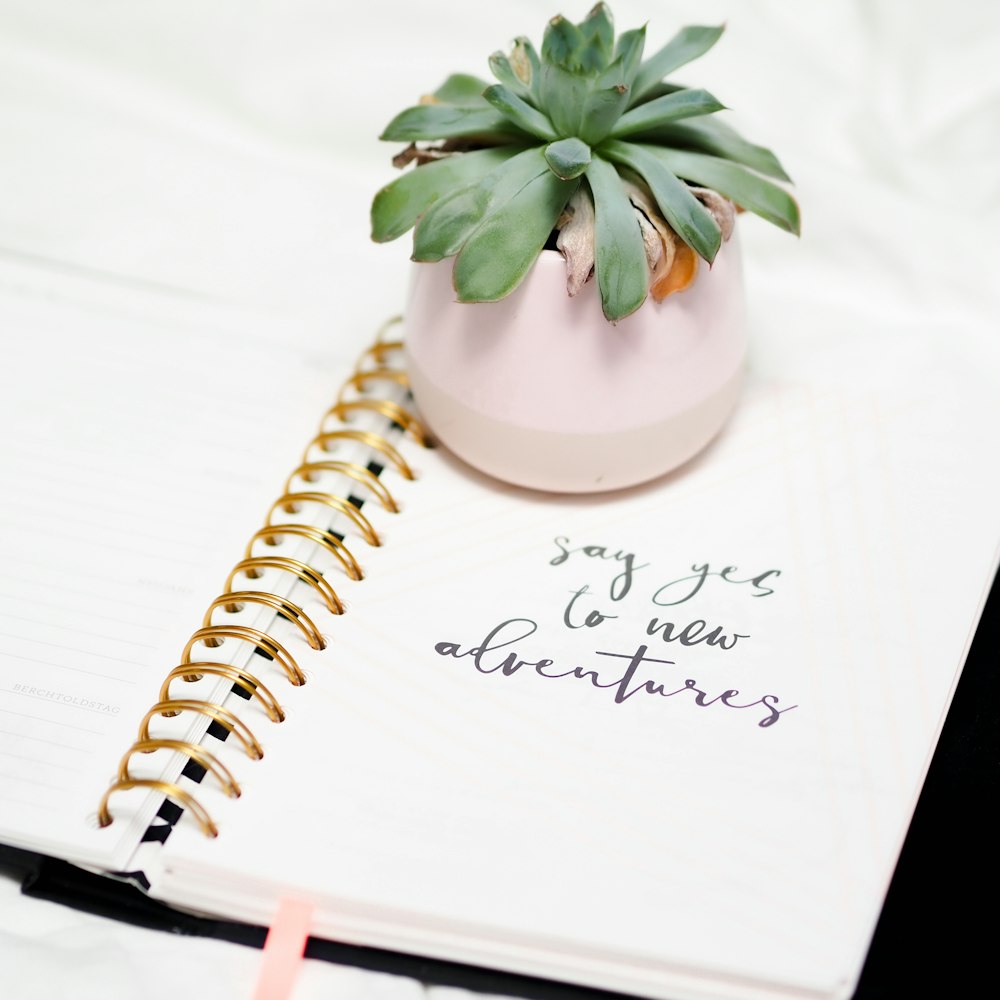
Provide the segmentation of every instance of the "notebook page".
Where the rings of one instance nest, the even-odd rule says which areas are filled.
[[[0,302],[3,362],[0,368],[0,804],[0,839],[95,865],[122,865],[150,810],[101,831],[96,826],[96,808],[147,709],[157,701],[162,678],[179,661],[181,650],[273,499],[336,384],[314,356],[283,344],[279,328],[170,296],[13,266],[2,271]]]
[[[282,894],[315,901],[319,935],[658,996],[744,996],[781,986],[790,996],[847,995],[858,970],[996,559],[1000,478],[979,460],[974,427],[996,425],[992,374],[967,367],[960,348],[930,382],[920,346],[875,381],[860,360],[878,369],[874,346],[837,348],[794,376],[757,374],[724,436],[704,456],[666,480],[610,498],[553,498],[491,483],[440,453],[419,455],[424,476],[408,490],[399,520],[381,517],[394,536],[376,556],[348,614],[330,625],[330,650],[312,654],[288,632],[312,683],[286,695],[290,723],[274,733],[268,759],[247,768],[244,798],[231,803],[207,785],[201,792],[220,825],[220,840],[206,841],[193,824],[179,824],[166,848],[153,892],[185,905],[265,923]]]

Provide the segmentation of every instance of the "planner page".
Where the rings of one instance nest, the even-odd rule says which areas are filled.
[[[327,361],[335,339],[312,350],[292,347],[280,319],[256,320],[216,303],[150,286],[5,258],[0,269],[0,790],[0,841],[94,864],[122,866],[157,803],[150,797],[126,820],[98,829],[97,808],[148,709],[159,700],[160,686],[261,519],[333,391]],[[192,731],[188,712],[181,735]]]
[[[929,326],[909,330],[906,354],[894,351],[895,330],[861,339],[817,332],[808,353],[797,349],[792,328],[760,345],[740,407],[719,439],[692,463],[659,481],[621,493],[577,498],[536,493],[493,482],[446,454],[399,443],[421,476],[410,484],[387,469],[383,479],[403,500],[398,515],[365,504],[384,545],[357,544],[365,572],[343,617],[323,616],[329,648],[313,652],[290,621],[273,625],[308,676],[306,686],[280,690],[288,722],[268,731],[268,757],[250,764],[217,740],[212,745],[247,783],[238,802],[206,779],[196,792],[219,826],[217,841],[183,818],[165,846],[152,891],[171,902],[266,924],[283,896],[315,905],[314,934],[660,997],[848,996],[855,980],[996,563],[1000,473],[980,452],[983,429],[998,426],[997,365],[989,350]]]

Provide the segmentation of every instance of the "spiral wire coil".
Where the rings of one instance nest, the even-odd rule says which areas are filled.
[[[188,713],[199,714],[233,738],[253,761],[263,756],[263,747],[241,717],[217,702],[184,697],[181,685],[199,681],[206,676],[231,682],[229,690],[258,701],[271,723],[284,722],[285,714],[275,695],[257,676],[246,669],[210,659],[210,651],[228,640],[250,644],[281,670],[290,684],[300,687],[306,679],[291,653],[268,631],[243,625],[214,625],[212,616],[219,609],[232,613],[254,604],[295,625],[312,649],[324,649],[325,641],[316,625],[299,605],[279,594],[258,589],[236,590],[239,576],[258,580],[268,569],[284,572],[313,589],[331,615],[344,614],[344,604],[323,573],[305,561],[285,556],[253,554],[258,541],[273,545],[286,535],[305,540],[328,554],[350,579],[361,580],[361,567],[341,536],[332,529],[281,521],[281,515],[296,513],[307,505],[328,509],[332,517],[343,516],[370,546],[382,544],[373,526],[360,509],[361,500],[316,489],[316,480],[324,471],[341,475],[390,513],[398,512],[398,503],[378,475],[379,465],[392,467],[407,480],[415,478],[411,468],[386,435],[393,428],[410,435],[422,447],[431,445],[428,433],[415,415],[393,400],[367,395],[373,385],[408,390],[406,371],[398,365],[403,342],[386,336],[400,319],[390,320],[360,357],[354,371],[341,388],[334,405],[324,414],[320,428],[269,510],[263,526],[251,537],[243,557],[229,573],[223,592],[210,602],[201,625],[187,641],[179,664],[166,674],[156,703],[150,707],[140,725],[137,738],[122,758],[115,778],[101,798],[96,819],[102,828],[114,822],[109,802],[116,792],[140,789],[159,794],[193,816],[207,837],[218,836],[218,828],[196,796],[177,781],[132,776],[133,757],[162,750],[181,755],[216,780],[226,796],[239,797],[240,788],[229,769],[200,742],[152,737],[149,730],[154,719]],[[367,450],[376,467],[326,457],[337,445],[350,442]],[[381,433],[350,425],[357,414],[375,415],[389,424]],[[207,648],[193,660],[198,646]]]

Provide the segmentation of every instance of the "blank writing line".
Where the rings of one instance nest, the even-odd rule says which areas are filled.
[[[59,811],[58,807],[49,803],[37,803],[21,798],[11,796],[5,793],[4,796],[4,803],[12,805],[18,805],[53,812]],[[17,781],[23,783],[23,779],[18,778]]]
[[[94,751],[83,748],[26,734],[16,733],[0,730],[0,735],[6,735],[21,739],[26,739],[47,744],[61,748],[89,754]]]
[[[117,495],[132,493],[135,501],[130,501],[133,505],[150,495],[148,489],[135,489],[135,479],[122,482],[114,480],[110,470],[106,474],[107,478],[102,477],[98,483],[90,485],[90,492]],[[186,510],[193,513],[203,514],[203,507],[195,502],[184,503],[183,499],[175,496],[171,500],[171,506],[176,510]],[[66,477],[34,471],[30,475],[35,479],[45,480],[65,487]],[[70,470],[78,469],[93,475],[94,466],[68,462],[60,459],[60,467]],[[158,490],[162,489],[164,485],[173,485],[174,480],[171,474],[164,483],[157,483],[146,476],[146,482]],[[32,453],[21,458],[22,462],[33,461],[46,462],[50,461],[48,457]],[[186,526],[186,521],[179,519],[175,519],[169,522],[181,527]],[[89,506],[95,506],[106,510],[105,504],[93,503]],[[112,481],[109,485],[109,477]]]
[[[4,772],[0,772],[0,778],[8,778],[6,779],[22,782],[28,782],[33,787],[42,787],[54,790],[63,791],[65,787],[64,785],[56,785],[40,781],[33,777],[29,778],[19,775],[8,774]]]
[[[77,647],[67,646],[29,638],[14,634],[0,632],[0,636],[17,639],[23,641],[63,650],[78,654],[92,656],[100,659],[127,664],[132,667],[140,666],[135,660],[118,658],[82,650]],[[76,671],[126,683],[136,683],[132,680],[90,670],[80,667],[72,667],[50,661],[34,659],[17,654],[8,654],[13,658],[30,662],[34,662]]]
[[[47,620],[15,615],[0,611],[0,617],[16,621],[21,621],[41,625],[46,628],[54,628],[80,635],[135,646],[146,649],[157,649],[156,644],[146,643],[123,639],[118,636],[92,632],[54,623]],[[31,639],[25,636],[14,636],[20,638]]]
[[[23,596],[23,594],[14,594],[0,591],[0,598],[7,598],[23,602],[35,607],[44,608],[50,608],[60,611],[66,611],[65,605]],[[99,614],[88,609],[80,612],[88,618],[97,618],[119,624],[130,624],[123,620],[122,615],[114,616]],[[141,627],[150,632],[165,632],[166,628],[147,624],[144,622]],[[69,592],[92,598],[93,594],[69,591]],[[142,608],[150,612],[157,612],[162,609],[154,608]],[[127,603],[116,599],[114,604],[119,605]],[[51,587],[51,584],[35,584],[36,586]],[[20,582],[34,583],[34,581],[25,581]],[[141,605],[132,605],[141,609]],[[64,590],[68,588],[57,588]],[[47,620],[43,623],[48,624]]]
[[[0,708],[0,712],[31,720],[61,727],[75,729],[89,734],[98,736],[103,735],[101,731],[96,731],[69,723],[57,722],[25,713],[18,712],[8,709]],[[15,693],[6,690],[4,693]]]
[[[148,513],[139,509],[139,502],[145,499],[146,494],[138,493],[135,499],[129,500],[127,504],[110,510],[107,504],[73,498],[74,508],[87,507],[93,508],[106,514],[113,513],[121,517],[129,516],[142,519],[147,525],[150,519]],[[44,497],[30,496],[30,502],[19,502],[2,501],[3,506],[25,511],[41,516],[47,516],[40,506],[41,502],[46,501],[59,512],[65,507],[60,497]],[[207,536],[211,534],[210,526],[199,524],[192,525],[189,520],[168,517],[157,510],[155,517],[157,524],[162,525],[168,524],[185,529],[189,532],[200,531]],[[75,518],[73,524],[105,527],[107,522],[88,522]],[[203,513],[203,509],[194,504],[188,508],[193,512]],[[107,491],[117,495],[121,492],[116,489]],[[56,480],[61,485],[65,485],[65,481]]]
[[[126,536],[153,542],[162,542],[162,536],[149,532],[127,527],[118,521],[113,524],[103,521],[88,520],[75,515],[71,520],[64,518],[61,523],[68,523],[81,529],[95,529],[94,533],[109,532],[116,537]],[[8,525],[24,524],[27,517],[29,526],[32,519],[48,522],[52,516],[32,505],[20,505],[0,504],[0,507],[6,506],[8,510],[12,507],[21,509],[27,513],[9,515],[4,519]],[[172,545],[184,545],[200,550],[205,543],[182,538],[173,538]],[[126,516],[130,511],[123,508],[120,512],[112,510],[111,512]],[[46,526],[45,534],[53,534]]]
[[[38,759],[17,754],[0,749],[0,754],[7,757],[32,763],[55,768],[76,773],[81,773],[81,770],[64,764],[38,760]]]
[[[56,590],[73,595],[93,598],[93,591],[83,591],[52,582],[49,577],[39,580],[27,579],[22,572],[19,583],[27,583],[50,590]],[[123,581],[107,574],[90,573],[75,567],[71,571],[74,579],[87,579],[116,586],[128,585],[133,586],[132,581]],[[51,574],[51,566],[44,560],[21,554],[5,555],[5,562],[14,562],[39,568],[45,573]],[[115,605],[125,605],[154,613],[161,610],[160,606],[130,601],[115,596]]]
[[[87,536],[82,537],[77,533],[60,531],[48,525],[45,530],[46,539],[60,538],[70,541],[81,551],[86,547],[96,550],[97,558],[107,551],[124,552],[134,556],[138,554],[152,560],[156,560],[173,563],[188,568],[200,568],[200,563],[189,559],[182,559],[167,554],[161,546],[150,549],[124,545],[116,545],[102,538]],[[109,534],[114,535],[113,529]]]

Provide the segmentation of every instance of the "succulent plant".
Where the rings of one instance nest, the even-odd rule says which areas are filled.
[[[732,229],[733,203],[797,235],[799,227],[798,205],[783,187],[766,178],[790,181],[773,152],[747,141],[715,115],[725,107],[707,91],[666,82],[664,77],[708,51],[720,37],[723,27],[687,26],[644,61],[645,26],[615,36],[610,9],[601,2],[577,25],[558,15],[547,23],[540,53],[526,37],[517,38],[509,56],[497,51],[488,61],[497,84],[464,74],[451,75],[435,92],[393,118],[380,138],[410,144],[394,161],[399,166],[417,164],[377,193],[371,209],[373,239],[391,241],[413,228],[413,260],[436,261],[454,256],[453,283],[460,302],[499,301],[518,285],[553,236],[567,261],[570,295],[595,275],[605,316],[614,323],[637,309],[651,290],[657,299],[689,285],[701,259],[711,263]]]

